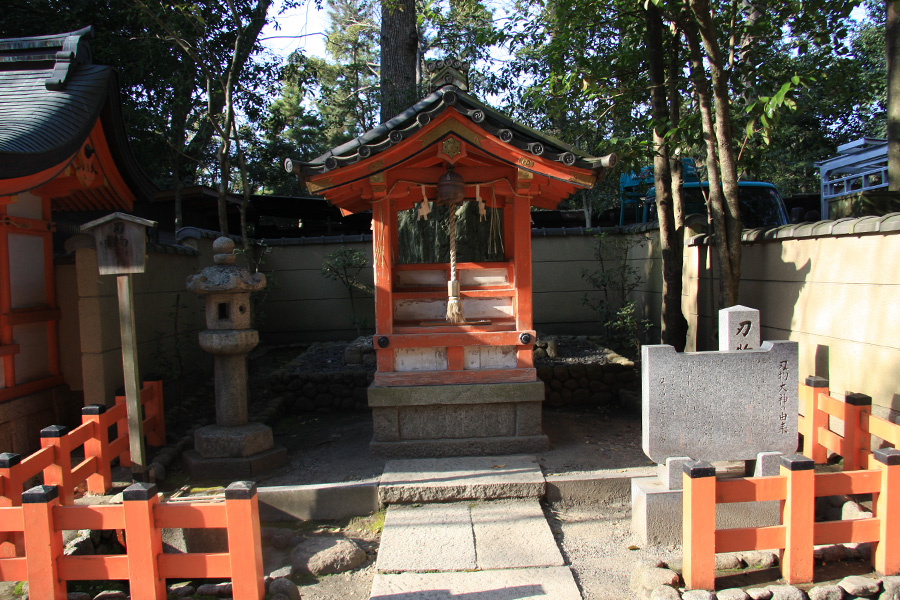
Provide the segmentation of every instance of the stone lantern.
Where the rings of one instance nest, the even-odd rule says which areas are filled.
[[[207,330],[198,334],[201,348],[214,356],[216,424],[203,427],[195,432],[194,450],[185,454],[190,474],[195,477],[224,477],[233,478],[250,477],[285,464],[287,450],[275,446],[271,428],[261,423],[248,423],[247,355],[258,343],[258,332],[250,328],[250,293],[265,288],[265,276],[259,272],[253,274],[235,265],[234,242],[228,237],[219,237],[213,244],[215,266],[203,268],[200,274],[189,276],[186,283],[188,290],[205,296],[205,310]]]

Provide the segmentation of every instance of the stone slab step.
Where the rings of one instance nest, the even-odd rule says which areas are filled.
[[[440,502],[451,502],[461,500],[499,499],[504,498],[541,498],[545,492],[545,480],[535,457],[522,455],[513,456],[473,457],[392,460],[387,462],[379,486],[379,500],[384,504]]]
[[[560,566],[565,564],[538,501],[531,499],[481,502],[474,503],[462,502],[445,504],[395,505],[388,508],[376,563],[376,571],[383,573],[397,573],[438,571],[442,572]]]
[[[564,566],[565,562],[560,552],[540,504],[537,500],[487,501],[470,507],[470,511],[473,527],[478,568],[483,570],[522,567],[539,567]]]
[[[570,600],[583,600],[571,572],[568,567],[551,567],[446,573],[421,573],[375,574],[370,600],[449,600],[453,598],[487,600],[535,599]]]

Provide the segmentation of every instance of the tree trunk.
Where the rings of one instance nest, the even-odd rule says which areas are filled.
[[[645,14],[647,57],[651,86],[651,99],[653,119],[654,171],[663,271],[662,328],[662,342],[674,346],[679,352],[684,350],[686,338],[687,324],[681,310],[682,274],[682,259],[681,244],[678,240],[674,217],[668,143],[665,136],[669,120],[666,85],[663,43],[663,24],[659,11],[654,4],[648,2]]]
[[[248,256],[248,266],[253,265],[249,254],[250,244],[247,226],[246,212],[250,202],[251,192],[245,156],[235,127],[234,134],[240,173],[242,189],[242,199],[239,212],[240,216],[240,233],[242,240],[242,245]],[[256,272],[255,267],[252,272]]]
[[[682,70],[681,57],[676,38],[672,45],[670,60],[668,64],[667,85],[670,125],[674,127],[679,125],[681,108],[681,79],[679,75]],[[673,205],[673,214],[677,240],[680,253],[683,248],[684,224],[684,208],[683,197],[684,169],[681,155],[670,156]]]
[[[715,129],[718,161],[722,180],[722,188],[725,200],[723,218],[719,219],[724,226],[716,229],[716,242],[720,247],[719,252],[721,273],[720,282],[720,294],[721,308],[737,305],[740,278],[741,242],[740,238],[742,227],[739,214],[736,158],[733,146],[733,137],[730,113],[730,100],[727,87],[727,76],[724,70],[722,53],[718,45],[718,38],[708,0],[690,0],[690,5],[699,26],[699,32],[706,52],[715,103]],[[712,195],[713,183],[710,179],[710,191]]]
[[[705,142],[707,173],[709,188],[706,198],[709,221],[714,231],[722,231],[726,229],[725,218],[726,208],[716,156],[717,143],[711,101],[711,93],[704,69],[703,57],[695,22],[689,18],[685,21],[684,30],[690,52],[691,66],[691,73],[701,117],[701,125]],[[730,263],[727,245],[718,242],[715,247],[720,268],[720,278],[730,277]],[[720,286],[719,306],[724,306]]]
[[[382,4],[381,49],[381,122],[384,123],[412,105],[417,98],[416,85],[418,46],[418,36],[416,26],[416,13],[414,0],[385,0]]]
[[[888,175],[890,191],[900,191],[900,2],[896,0],[886,0],[886,22],[885,26],[886,34],[887,82],[887,126],[888,148]]]
[[[218,154],[219,171],[220,177],[218,189],[217,205],[220,235],[225,236],[229,235],[228,227],[227,208],[227,197],[229,180],[230,164],[228,155],[229,149],[229,145],[226,140],[222,140]]]

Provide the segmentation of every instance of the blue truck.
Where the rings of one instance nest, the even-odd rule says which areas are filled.
[[[776,187],[772,183],[752,181],[738,181],[741,220],[745,229],[775,227],[790,223],[784,202]],[[646,167],[640,173],[630,172],[620,176],[620,199],[621,203],[619,225],[657,221],[654,180],[652,167]],[[692,159],[683,159],[684,169],[683,200],[685,214],[698,214],[706,216],[709,182],[700,181]]]

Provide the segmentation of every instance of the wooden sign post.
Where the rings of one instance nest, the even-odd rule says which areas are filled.
[[[146,481],[147,473],[140,399],[141,383],[138,365],[131,274],[145,272],[146,227],[156,227],[156,222],[117,212],[83,225],[82,231],[93,231],[96,240],[99,275],[117,274],[119,314],[130,450],[133,478],[137,481]]]

